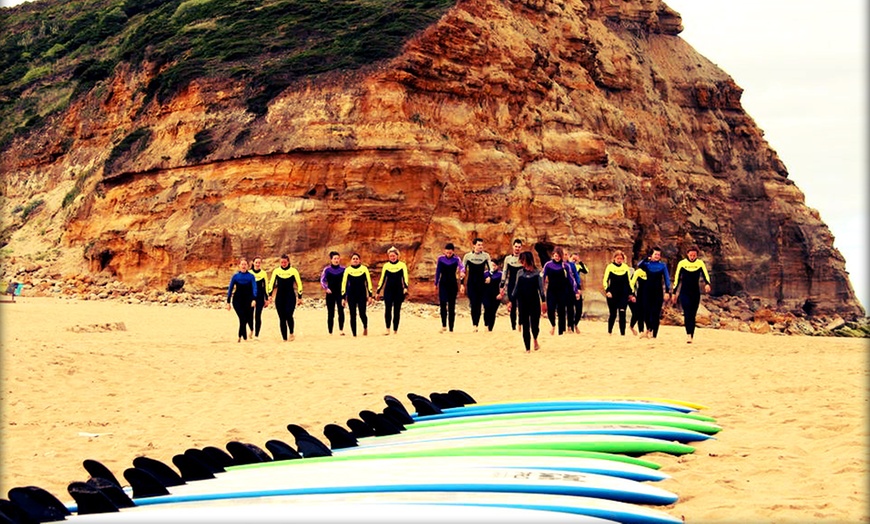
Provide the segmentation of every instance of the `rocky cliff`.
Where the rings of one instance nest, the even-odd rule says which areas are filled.
[[[362,69],[324,74],[295,81],[271,100],[263,114],[251,113],[241,96],[246,84],[229,78],[197,79],[170,100],[144,96],[149,69],[123,65],[89,94],[76,100],[41,131],[13,140],[3,153],[5,224],[12,224],[6,255],[45,256],[65,271],[103,272],[130,284],[162,288],[174,277],[185,280],[185,290],[223,292],[239,256],[263,255],[269,269],[285,251],[307,280],[316,280],[330,250],[360,253],[376,274],[390,245],[398,246],[411,270],[413,296],[431,299],[435,262],[445,241],[453,241],[462,254],[479,235],[492,255],[504,254],[515,236],[544,251],[557,245],[579,251],[589,267],[586,301],[597,301],[601,275],[613,249],[624,249],[634,261],[653,245],[661,246],[673,269],[685,247],[697,244],[712,273],[714,294],[758,296],[788,311],[863,316],[832,237],[749,115],[740,107],[741,90],[728,75],[680,39],[681,17],[659,0],[461,0],[442,17],[406,43],[399,56]]]

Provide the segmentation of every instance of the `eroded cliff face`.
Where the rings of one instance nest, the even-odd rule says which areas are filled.
[[[462,254],[479,235],[493,257],[505,254],[513,237],[547,248],[557,244],[580,252],[589,267],[586,300],[596,300],[601,275],[613,249],[624,249],[636,262],[649,247],[661,245],[673,268],[687,246],[697,244],[712,273],[714,294],[762,296],[786,309],[863,315],[827,227],[787,176],[787,170],[739,102],[742,91],[731,78],[680,39],[681,17],[658,0],[464,0],[407,45],[402,55],[373,69],[298,83],[273,100],[265,117],[248,114],[239,95],[245,87],[231,82],[198,82],[167,104],[142,106],[141,86],[148,81],[129,70],[73,107],[49,132],[14,144],[4,156],[7,204],[22,203],[45,194],[41,232],[90,271],[108,271],[124,281],[164,288],[170,278],[184,278],[187,289],[223,291],[239,256],[263,255],[266,268],[276,267],[279,254],[287,252],[307,280],[316,280],[330,250],[360,253],[376,274],[390,245],[398,246],[411,269],[412,291],[417,298],[432,297],[435,262],[445,242],[454,241]],[[107,162],[113,147],[138,128],[144,137]],[[190,149],[208,131],[205,153],[190,161]],[[82,193],[71,203],[60,202],[78,184]],[[9,245],[22,241],[23,228]]]

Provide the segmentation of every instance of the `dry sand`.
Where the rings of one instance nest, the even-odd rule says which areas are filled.
[[[677,503],[662,510],[691,522],[868,522],[868,365],[866,340],[779,336],[699,329],[694,345],[686,345],[682,327],[664,327],[656,341],[607,335],[604,322],[583,321],[580,335],[551,336],[545,327],[539,353],[525,354],[519,334],[510,331],[508,318],[499,317],[494,333],[472,333],[468,316],[459,316],[454,334],[438,334],[440,322],[430,309],[406,304],[399,335],[384,337],[382,308],[370,312],[370,336],[354,338],[326,334],[324,311],[304,306],[297,311],[296,341],[281,342],[275,311],[267,308],[261,340],[236,343],[236,315],[225,310],[25,297],[2,305],[2,495],[14,486],[37,485],[68,501],[67,483],[88,478],[81,461],[91,458],[105,463],[119,478],[135,456],[146,455],[166,462],[185,449],[240,440],[262,446],[272,438],[294,443],[285,425],[298,423],[319,437],[325,423],[342,423],[364,409],[381,410],[386,393],[406,400],[405,394],[464,389],[480,402],[536,398],[622,395],[663,397],[699,402],[724,428],[717,439],[698,443],[696,453],[680,458],[660,454],[644,457],[658,462],[674,478],[659,484],[681,496]]]

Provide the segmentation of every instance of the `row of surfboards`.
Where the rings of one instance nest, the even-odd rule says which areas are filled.
[[[137,457],[123,473],[125,484],[97,460],[84,460],[89,480],[71,483],[67,489],[74,502],[64,503],[43,489],[33,486],[13,488],[0,503],[0,521],[18,524],[66,520],[83,524],[146,522],[443,522],[448,521],[553,522],[665,524],[682,521],[656,507],[675,504],[677,495],[655,484],[670,477],[657,464],[642,457],[650,453],[685,454],[694,452],[693,444],[709,439],[722,429],[713,418],[698,413],[705,406],[677,400],[640,398],[608,398],[479,403],[461,389],[427,396],[407,394],[415,410],[409,411],[396,397],[386,396],[382,412],[363,411],[344,426],[329,424],[323,430],[329,446],[295,423],[286,426],[297,446],[270,439],[263,449],[251,443],[231,442],[224,447],[191,448],[172,458],[174,467],[147,457]]]

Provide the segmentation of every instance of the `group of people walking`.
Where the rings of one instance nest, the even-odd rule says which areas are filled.
[[[662,256],[660,247],[653,247],[634,269],[625,264],[625,253],[620,250],[615,251],[611,263],[604,269],[603,286],[609,311],[608,332],[612,334],[617,318],[620,334],[624,336],[626,331],[626,309],[631,310],[631,319],[628,328],[636,335],[640,332],[642,338],[657,338],[663,307],[668,301],[675,304],[678,296],[683,312],[688,344],[693,342],[697,312],[700,304],[701,281],[703,280],[705,293],[710,293],[710,278],[705,263],[698,258],[698,248],[693,246],[687,250],[686,258],[680,261],[677,267],[672,285],[667,265],[661,261]]]
[[[442,333],[455,330],[456,300],[463,293],[468,299],[473,332],[478,332],[481,319],[487,331],[493,331],[499,306],[506,302],[512,330],[521,330],[526,352],[539,349],[540,318],[545,314],[550,324],[550,334],[577,333],[583,311],[582,274],[588,274],[588,269],[575,252],[568,256],[561,247],[556,247],[541,269],[536,268],[532,251],[523,250],[523,240],[514,239],[511,252],[502,258],[503,268],[484,250],[482,238],[474,238],[471,250],[460,259],[453,243],[447,243],[437,260],[434,281],[438,294]],[[704,281],[706,293],[710,291],[710,280],[705,264],[697,258],[699,249],[692,247],[677,267],[672,290],[667,265],[661,261],[661,250],[654,247],[635,269],[626,264],[624,251],[618,250],[605,270],[603,284],[609,310],[608,333],[612,333],[616,321],[623,336],[626,330],[626,308],[632,312],[629,328],[645,337],[657,337],[663,304],[679,296],[685,317],[687,342],[692,342],[700,296],[700,279]],[[337,324],[340,335],[345,335],[345,307],[349,315],[348,323],[353,337],[358,335],[358,319],[363,336],[368,335],[367,307],[381,299],[384,304],[385,335],[397,334],[401,318],[401,308],[409,292],[409,272],[396,247],[387,250],[377,287],[373,288],[371,275],[358,252],[351,255],[350,265],[343,266],[339,252],[329,252],[329,264],[321,271],[320,284],[326,298],[327,330],[332,335]],[[281,255],[279,267],[268,276],[259,257],[254,258],[252,270],[245,259],[240,260],[238,272],[233,275],[227,291],[227,307],[235,310],[239,320],[238,341],[260,337],[262,309],[273,303],[278,314],[281,334],[285,341],[294,339],[294,311],[303,299],[302,282],[298,270],[290,265],[289,256]]]

